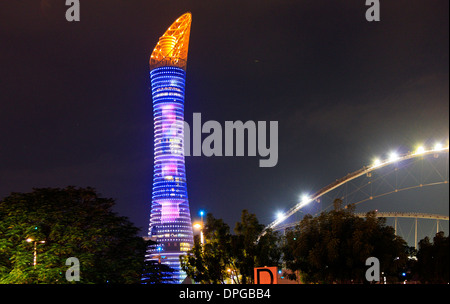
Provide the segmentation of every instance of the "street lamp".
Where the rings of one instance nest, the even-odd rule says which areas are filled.
[[[204,243],[203,227],[203,222],[201,223],[194,223],[193,227],[200,230],[200,234],[201,244],[203,247]]]
[[[36,267],[37,263],[37,243],[43,244],[46,242],[44,241],[38,241],[31,238],[27,238],[26,241],[29,243],[33,242],[34,244],[34,253],[33,264],[34,268]]]
[[[227,271],[230,278],[230,284],[236,284],[234,270],[233,270],[230,268],[228,268]]]
[[[204,243],[204,239],[203,230],[204,226],[203,217],[205,213],[205,212],[203,209],[199,211],[199,215],[201,216],[201,222],[199,223],[194,223],[193,226],[195,229],[199,229],[200,231],[201,244],[203,247]]]
[[[201,223],[203,226],[203,216],[205,212],[204,210],[200,210],[199,213],[201,217]]]
[[[163,249],[161,245],[157,247],[158,255],[158,263],[161,264],[161,257],[162,259],[161,255],[161,252]]]

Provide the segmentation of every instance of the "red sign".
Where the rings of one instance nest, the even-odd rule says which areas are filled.
[[[257,267],[259,268],[254,268],[254,280],[255,284],[278,284],[278,282],[277,267]]]

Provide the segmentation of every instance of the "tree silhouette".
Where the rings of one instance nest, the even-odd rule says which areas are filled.
[[[93,188],[82,188],[68,187],[63,189],[57,188],[47,188],[35,189],[29,193],[13,193],[0,202],[0,283],[68,283],[64,276],[68,268],[64,262],[70,257],[77,257],[80,263],[80,283],[136,283],[140,282],[145,250],[145,241],[137,235],[139,230],[127,218],[119,216],[112,211],[114,199],[100,197]],[[37,260],[36,266],[33,260],[36,254]]]
[[[396,278],[399,270],[406,263],[407,257],[406,252],[407,248],[406,243],[402,238],[395,236],[393,228],[385,225],[385,219],[375,217],[375,212],[369,212],[364,219],[354,215],[352,206],[343,209],[339,208],[329,212],[322,212],[317,218],[307,214],[296,228],[286,234],[286,240],[283,249],[286,266],[293,271],[300,271],[303,281],[307,282],[338,283],[366,282],[365,275],[367,267],[364,262],[370,257],[375,257],[379,259],[382,272],[388,277]],[[336,202],[335,207],[341,204]]]
[[[414,268],[413,268],[419,277],[419,279],[422,283],[447,284],[449,281],[449,266],[450,258],[449,243],[450,245],[449,236],[445,237],[443,231],[437,233],[433,239],[433,243],[431,243],[429,238],[427,237],[419,241],[419,249],[417,253],[417,262]]]

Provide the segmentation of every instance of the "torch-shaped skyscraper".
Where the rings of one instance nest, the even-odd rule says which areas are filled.
[[[177,19],[167,30],[159,40],[151,55],[150,62],[150,73],[152,88],[154,128],[154,170],[152,200],[149,232],[149,236],[159,243],[148,249],[146,259],[159,261],[175,269],[175,282],[180,282],[184,279],[185,275],[180,268],[179,256],[186,253],[193,246],[193,237],[187,191],[184,154],[184,133],[183,129],[184,117],[184,101],[186,66],[191,22],[191,13],[186,13]]]

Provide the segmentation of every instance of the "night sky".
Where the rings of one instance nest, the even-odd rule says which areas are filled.
[[[159,38],[176,18],[189,11],[193,14],[186,79],[185,120],[191,124],[193,112],[200,112],[204,121],[279,121],[278,164],[272,168],[259,168],[259,157],[186,157],[189,201],[193,220],[201,207],[234,227],[244,207],[257,215],[261,223],[270,224],[278,210],[286,210],[294,205],[304,191],[312,193],[341,177],[371,163],[373,158],[394,149],[405,153],[419,143],[432,144],[437,140],[447,144],[449,135],[449,0],[381,0],[381,22],[367,22],[365,0],[152,1],[146,0],[125,1],[113,0],[81,1],[81,22],[66,22],[65,12],[68,8],[62,0],[2,0],[0,7],[0,199],[12,192],[28,192],[34,187],[92,186],[104,196],[116,199],[116,212],[127,217],[146,234],[148,225],[151,199],[153,154],[153,122],[148,60]],[[449,214],[448,188],[447,184],[422,192],[390,196],[390,203],[367,206],[385,211],[407,211]]]

